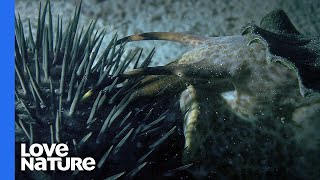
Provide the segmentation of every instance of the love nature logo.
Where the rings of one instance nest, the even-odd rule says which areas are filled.
[[[21,171],[25,171],[26,169],[40,171],[46,171],[48,170],[53,171],[55,170],[66,171],[70,170],[73,171],[77,170],[82,171],[91,171],[95,168],[96,162],[92,157],[87,157],[83,159],[79,157],[67,157],[69,149],[67,145],[62,143],[49,145],[45,143],[40,144],[36,143],[30,145],[27,153],[27,147],[25,143],[21,143]]]

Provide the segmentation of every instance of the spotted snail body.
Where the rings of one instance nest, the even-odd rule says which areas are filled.
[[[167,40],[195,46],[195,48],[187,52],[168,65],[138,69],[127,72],[121,75],[126,78],[145,76],[140,85],[136,88],[134,99],[151,96],[155,96],[164,91],[180,94],[180,109],[184,117],[185,150],[183,157],[184,162],[190,162],[197,163],[208,157],[202,149],[206,149],[206,137],[213,133],[214,123],[219,115],[219,109],[224,108],[238,118],[254,123],[260,120],[272,119],[294,123],[305,128],[295,137],[301,141],[310,137],[319,138],[317,130],[320,124],[320,98],[318,94],[320,82],[319,77],[319,38],[303,36],[295,29],[286,15],[281,9],[267,15],[262,21],[260,27],[250,23],[245,27],[242,35],[238,35],[222,37],[206,37],[184,33],[168,33],[162,32],[145,33],[124,38],[117,42],[148,40]]]

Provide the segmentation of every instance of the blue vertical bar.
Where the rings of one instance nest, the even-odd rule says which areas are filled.
[[[14,147],[14,0],[0,0],[0,16],[1,20],[0,35],[1,36],[0,43],[0,50],[1,54],[0,63],[0,145],[0,169],[1,179],[7,180],[14,179],[14,165],[15,161],[14,156],[15,152]]]

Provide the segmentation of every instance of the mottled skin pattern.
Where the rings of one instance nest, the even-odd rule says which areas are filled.
[[[222,101],[235,113],[241,118],[252,121],[258,119],[262,116],[278,115],[274,117],[283,117],[290,116],[288,112],[284,111],[277,112],[280,106],[292,106],[293,101],[298,101],[301,97],[299,92],[297,79],[292,71],[280,64],[267,64],[265,50],[260,44],[254,44],[247,46],[248,42],[245,37],[240,36],[226,37],[224,42],[220,41],[219,44],[211,45],[194,50],[185,54],[178,60],[178,64],[191,64],[197,67],[201,67],[200,71],[212,71],[207,78],[208,83],[200,87],[190,85],[182,94],[180,101],[181,111],[189,110],[185,117],[185,133],[187,150],[191,151],[199,142],[196,137],[204,135],[195,128],[197,123],[207,123],[198,117],[202,113],[198,102],[206,98],[217,104],[222,104],[222,102],[217,103],[217,101]],[[217,84],[215,82],[222,79],[223,83]],[[224,83],[230,83],[234,86],[226,86]],[[213,107],[217,105],[207,104]],[[224,77],[219,75],[224,73]],[[279,101],[279,97],[284,99]]]
[[[286,67],[280,64],[268,64],[266,60],[266,55],[265,48],[259,44],[254,44],[248,45],[249,41],[244,36],[234,36],[230,37],[218,38],[219,44],[213,44],[200,48],[194,50],[185,54],[178,62],[178,64],[191,64],[196,67],[200,67],[199,72],[209,71],[207,78],[209,81],[205,88],[212,87],[215,82],[221,79],[227,82],[232,83],[234,87],[234,91],[228,87],[219,93],[226,92],[221,95],[233,110],[240,116],[245,119],[257,119],[261,116],[268,115],[277,108],[285,101],[297,101],[300,96],[299,90],[297,84],[297,79],[294,73]],[[287,100],[278,101],[282,97]],[[211,40],[215,43],[215,37]],[[287,106],[291,102],[285,102]],[[288,96],[284,97],[285,92]],[[273,106],[265,106],[269,104]]]

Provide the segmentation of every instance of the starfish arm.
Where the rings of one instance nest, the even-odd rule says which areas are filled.
[[[206,37],[194,34],[182,32],[146,32],[148,33],[137,34],[125,37],[117,41],[117,44],[120,44],[126,42],[138,41],[147,40],[161,40],[177,42],[182,44],[196,46],[202,45],[207,43],[207,41],[208,37]]]
[[[178,78],[175,76],[170,75],[168,76],[148,76],[142,80],[140,85],[134,90],[134,99],[140,99],[144,97],[154,97],[161,94],[165,94],[168,95],[168,93],[173,94],[181,92],[186,86],[186,81],[182,78]]]
[[[230,77],[230,73],[227,69],[227,68],[222,67],[221,69],[219,66],[213,67],[215,66],[209,66],[204,63],[194,63],[190,64],[178,64],[163,66],[152,67],[148,67],[143,69],[136,69],[126,72],[123,74],[121,74],[121,77],[129,78],[133,77],[151,75],[175,75],[179,77],[189,79],[208,80],[213,79],[215,80],[226,79]]]

